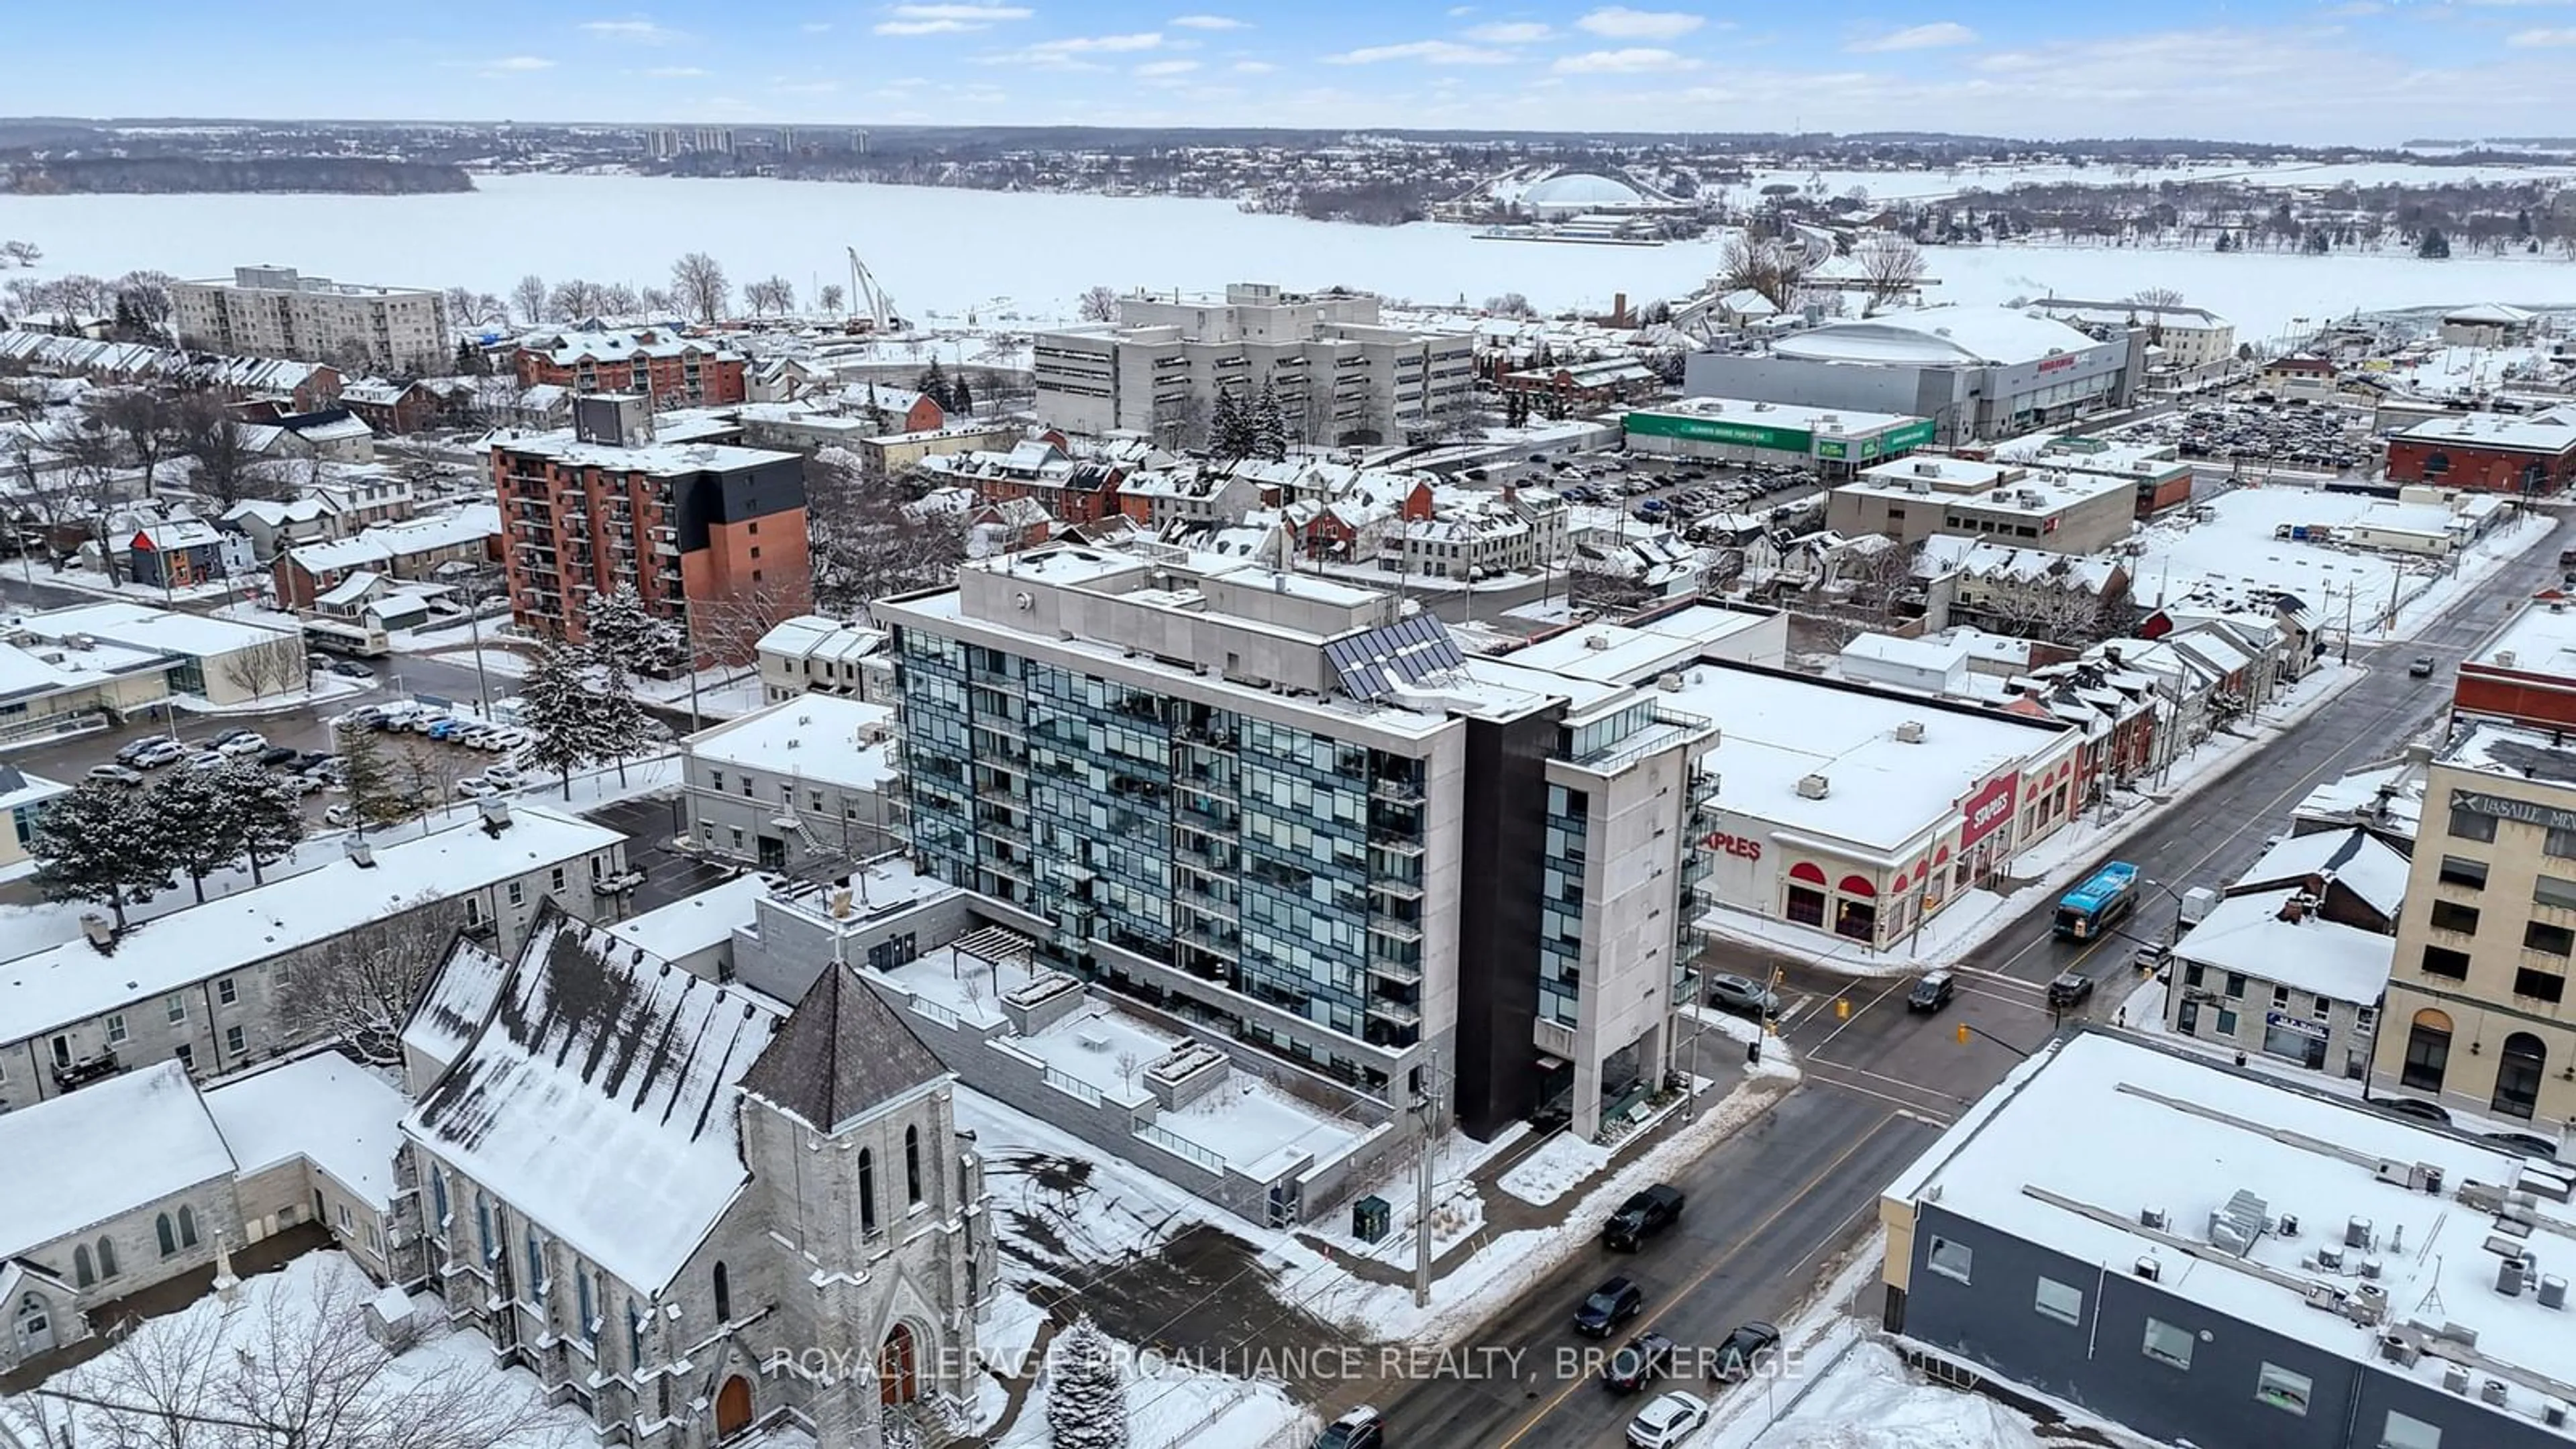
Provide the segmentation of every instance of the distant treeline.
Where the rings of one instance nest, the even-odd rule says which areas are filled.
[[[114,193],[216,193],[295,192],[394,195],[470,191],[474,185],[462,167],[450,164],[353,157],[280,157],[249,159],[210,159],[175,156],[56,158],[10,164],[10,189],[31,194]]]

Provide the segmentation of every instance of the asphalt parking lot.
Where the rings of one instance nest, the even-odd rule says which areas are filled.
[[[605,805],[585,812],[585,817],[626,835],[628,867],[643,873],[644,880],[631,897],[627,908],[630,915],[651,910],[721,883],[738,874],[735,868],[671,851],[670,842],[683,826],[680,797],[674,790]]]

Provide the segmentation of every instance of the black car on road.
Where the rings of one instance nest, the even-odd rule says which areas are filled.
[[[1712,1377],[1730,1382],[1748,1377],[1764,1367],[1768,1356],[1775,1351],[1781,1337],[1779,1330],[1769,1322],[1751,1321],[1739,1326],[1717,1348],[1712,1366]]]
[[[1596,1338],[1606,1338],[1642,1310],[1642,1292],[1631,1279],[1622,1276],[1609,1279],[1587,1297],[1574,1314],[1573,1325],[1577,1332]]]
[[[1614,1250],[1636,1251],[1647,1238],[1659,1234],[1678,1220],[1685,1204],[1685,1194],[1675,1186],[1658,1183],[1632,1194],[1608,1219],[1603,1230],[1604,1244]]]
[[[2061,1011],[2080,1006],[2089,999],[2096,985],[2093,979],[2074,972],[2059,974],[2050,982],[2046,991],[2047,1004],[2052,1008]]]
[[[1639,1335],[1609,1357],[1601,1369],[1605,1387],[1622,1392],[1636,1392],[1669,1372],[1675,1350],[1675,1343],[1664,1334],[1651,1330]]]
[[[1908,995],[1906,1008],[1911,1012],[1935,1012],[1950,1004],[1955,994],[1955,978],[1950,971],[1937,970],[1927,974],[1918,981]]]

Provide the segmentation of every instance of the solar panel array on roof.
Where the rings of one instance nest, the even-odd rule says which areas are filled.
[[[1464,656],[1441,620],[1427,613],[1326,644],[1326,656],[1336,669],[1345,692],[1355,699],[1371,702],[1383,696],[1398,680],[1415,685],[1434,675],[1464,666]]]

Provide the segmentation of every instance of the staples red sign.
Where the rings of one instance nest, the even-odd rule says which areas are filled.
[[[2079,360],[2075,354],[2058,354],[2040,360],[2036,366],[2036,372],[2041,375],[2073,368]]]
[[[2018,771],[1995,778],[1961,805],[1965,820],[1959,846],[1964,850],[1976,844],[1996,828],[2009,822],[2017,799]]]
[[[1712,833],[1704,838],[1703,844],[1706,849],[1720,852],[1750,861],[1759,861],[1762,853],[1762,843],[1757,840],[1725,833]]]

